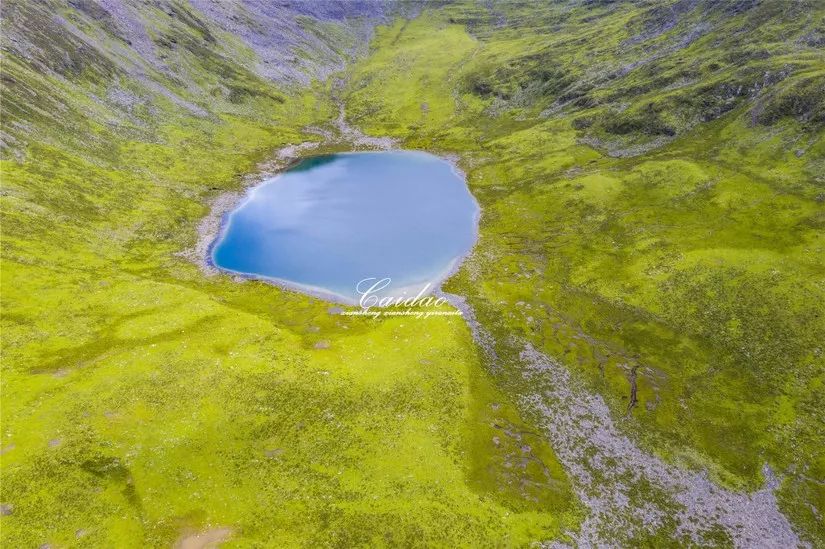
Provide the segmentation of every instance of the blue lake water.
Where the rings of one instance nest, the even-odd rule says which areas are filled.
[[[375,294],[394,297],[413,296],[429,284],[432,290],[471,248],[476,238],[479,210],[462,177],[448,162],[430,154],[414,151],[393,151],[337,154],[310,158],[251,190],[246,199],[228,216],[221,235],[212,250],[212,261],[218,268],[274,281],[350,303],[357,302],[363,291],[379,280],[390,278],[391,282]]]

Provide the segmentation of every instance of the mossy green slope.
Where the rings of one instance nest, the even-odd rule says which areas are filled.
[[[329,122],[337,113],[322,84],[272,83],[239,63],[255,55],[193,8],[181,4],[131,5],[150,31],[154,51],[180,70],[175,76],[149,68],[148,55],[127,49],[92,3],[78,3],[72,8],[16,3],[4,7],[4,26],[11,33],[31,28],[29,57],[10,46],[3,61],[3,260],[2,539],[8,547],[69,546],[104,547],[170,546],[183,535],[216,527],[230,528],[232,546],[475,545],[491,542],[519,545],[556,536],[577,524],[576,507],[564,474],[548,446],[537,439],[530,450],[503,433],[498,447],[492,439],[503,428],[519,433],[527,430],[507,396],[499,392],[482,369],[467,327],[459,318],[372,321],[329,314],[328,304],[260,283],[208,277],[177,253],[192,247],[211,196],[241,187],[243,177],[283,145],[319,138],[302,128]],[[354,39],[343,23],[330,22],[331,47],[350,48]],[[145,65],[143,78],[130,73],[134,64]]]
[[[461,3],[424,7],[416,18],[392,20],[377,29],[369,54],[341,72],[347,120],[370,134],[400,138],[405,146],[459,154],[483,213],[479,245],[448,288],[467,297],[508,365],[490,376],[464,324],[456,318],[368,321],[328,314],[327,304],[258,283],[208,277],[176,253],[190,248],[210,197],[241,186],[241,178],[280,146],[320,138],[307,127],[329,125],[338,113],[329,96],[331,83],[269,82],[254,70],[255,51],[194,8],[172,1],[135,9],[150,32],[151,51],[180,72],[159,71],[138,42],[127,44],[93,1],[49,8],[21,2],[4,6],[4,30],[27,29],[36,48],[25,55],[3,43],[3,503],[13,506],[1,522],[5,546],[164,546],[185,533],[222,525],[233,529],[233,545],[525,545],[575,530],[582,513],[554,453],[517,404],[525,391],[516,342],[526,340],[558,359],[605,399],[627,432],[651,450],[687,467],[708,467],[716,481],[745,490],[760,486],[765,461],[783,478],[780,500],[802,536],[823,544],[823,497],[823,246],[823,10],[814,2],[667,2]],[[295,63],[347,53],[357,40],[348,22],[302,22],[330,42],[296,55]],[[656,537],[633,543],[661,546],[674,540]]]
[[[483,207],[481,237],[473,256],[447,287],[468,298],[502,350],[515,341],[529,341],[566,364],[604,396],[628,431],[665,458],[692,467],[708,467],[716,480],[739,489],[754,489],[763,483],[761,468],[767,462],[783,479],[780,495],[783,507],[810,540],[823,541],[823,400],[825,317],[823,310],[823,176],[825,165],[825,57],[821,50],[825,12],[815,3],[568,3],[542,6],[501,2],[488,7],[451,5],[420,19],[380,31],[375,42],[376,53],[356,65],[347,104],[350,120],[376,134],[405,135],[408,146],[462,152],[471,187]],[[442,34],[449,48],[433,44],[433,63],[401,71],[410,43],[423,46]],[[499,381],[520,391],[518,361]],[[439,94],[438,109],[420,109],[417,98]],[[378,73],[387,87],[369,78]]]

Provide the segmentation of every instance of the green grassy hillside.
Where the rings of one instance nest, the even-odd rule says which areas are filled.
[[[559,442],[540,405],[573,406],[548,397],[566,381],[535,377],[526,347],[557,360],[583,394],[603,399],[617,433],[669,471],[707,471],[713,491],[749,496],[777,476],[777,502],[802,544],[824,545],[825,309],[825,10],[815,1],[522,2],[245,4],[85,2],[4,2],[2,17],[2,488],[2,544],[11,547],[168,547],[188,534],[226,528],[227,546],[523,546],[553,539],[580,545],[594,539],[624,546],[743,545],[743,532],[673,494],[649,466],[632,482],[609,476],[619,467]],[[265,284],[208,273],[189,255],[213,199],[248,184],[286,146],[314,142],[307,154],[355,147],[336,122],[341,107],[349,124],[372,136],[398,138],[400,146],[456,155],[483,210],[478,245],[445,290],[466,297],[479,326],[454,317],[368,319],[335,315],[328,303]],[[616,498],[604,510],[593,503],[594,485]]]
[[[378,33],[374,54],[356,66],[348,102],[350,119],[375,134],[406,135],[409,146],[462,151],[472,190],[483,207],[481,238],[472,257],[447,289],[468,296],[482,322],[511,357],[526,340],[562,361],[606,399],[615,417],[649,449],[687,467],[706,467],[722,485],[751,490],[763,485],[763,464],[782,474],[781,507],[822,540],[823,417],[823,256],[825,145],[825,58],[821,45],[825,13],[813,4],[768,2],[749,8],[722,3],[692,9],[684,2],[667,5],[547,6],[498,4],[498,11],[454,6]],[[522,368],[514,357],[500,382],[518,392],[531,391],[518,381]],[[419,57],[429,60],[410,70],[407,65]]]
[[[120,66],[123,51],[88,4],[61,11],[67,21],[53,21],[46,9],[23,2],[3,7],[9,37],[30,28],[28,57],[12,49],[3,61],[4,158],[3,163],[3,431],[2,534],[5,546],[167,547],[186,534],[227,526],[236,546],[466,543],[497,539],[519,544],[554,535],[574,525],[577,514],[565,476],[547,444],[538,439],[527,452],[506,434],[498,447],[492,443],[493,424],[525,431],[517,411],[482,370],[467,328],[458,317],[434,317],[417,323],[390,319],[379,323],[329,314],[328,304],[259,283],[204,276],[200,268],[177,254],[195,245],[197,226],[212,196],[241,187],[243,177],[284,144],[320,139],[302,128],[327,122],[337,115],[323,85],[269,81],[235,62],[252,54],[227,35],[209,42],[204,36],[220,32],[198,11],[177,4],[134,10],[151,34],[155,55],[175,60],[176,75],[148,72],[137,79],[131,65],[150,65],[137,51]],[[341,22],[331,22],[339,31],[331,46],[345,53],[354,39]],[[71,24],[85,27],[79,37],[63,31]]]

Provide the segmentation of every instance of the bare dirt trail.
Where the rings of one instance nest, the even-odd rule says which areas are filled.
[[[180,539],[175,545],[175,549],[214,549],[218,547],[224,542],[228,541],[231,537],[233,532],[228,528],[217,528],[186,536]]]

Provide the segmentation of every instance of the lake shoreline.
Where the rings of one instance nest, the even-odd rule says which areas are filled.
[[[316,132],[326,138],[322,141],[307,141],[282,147],[271,156],[257,165],[256,169],[243,177],[241,189],[223,192],[207,201],[209,211],[198,223],[196,228],[197,238],[194,247],[181,251],[176,255],[196,264],[207,278],[226,274],[237,282],[260,281],[287,291],[296,292],[340,306],[358,306],[357,302],[327,290],[271,277],[234,271],[216,266],[212,258],[213,249],[226,229],[229,215],[247,198],[251,190],[271,179],[280,175],[305,160],[328,152],[311,153],[321,148],[348,145],[347,150],[336,151],[335,154],[402,151],[418,151],[434,155],[448,163],[454,172],[464,183],[476,209],[474,224],[473,244],[468,251],[455,259],[444,273],[436,278],[428,295],[439,295],[442,291],[442,285],[458,271],[463,263],[473,252],[480,236],[481,205],[470,189],[465,172],[459,165],[460,157],[453,153],[438,153],[416,149],[399,148],[397,140],[388,137],[382,138],[369,137],[342,121],[343,116],[336,120],[336,128],[343,139],[335,139],[328,130]]]

